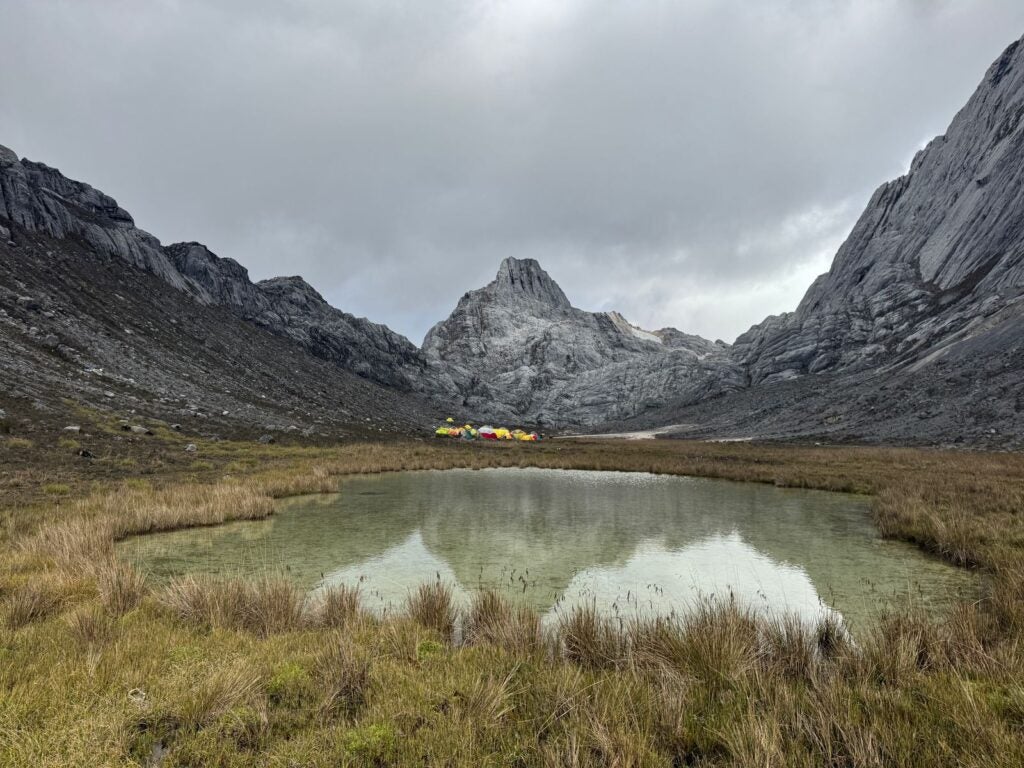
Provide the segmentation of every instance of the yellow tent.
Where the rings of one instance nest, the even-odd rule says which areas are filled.
[[[452,417],[448,417],[446,420],[447,423],[454,423],[454,419]]]

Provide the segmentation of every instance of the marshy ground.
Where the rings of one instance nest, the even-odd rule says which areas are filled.
[[[1024,456],[878,448],[672,442],[557,441],[535,445],[488,445],[417,441],[314,446],[195,441],[163,428],[150,436],[127,437],[99,418],[74,436],[0,436],[0,601],[0,765],[324,766],[329,765],[821,765],[850,766],[1024,764],[1024,523]],[[983,575],[983,597],[937,618],[902,610],[851,641],[835,627],[758,620],[732,604],[709,605],[685,625],[663,620],[616,627],[588,610],[575,611],[554,630],[542,631],[536,613],[485,592],[460,616],[445,585],[429,584],[411,595],[403,615],[382,620],[361,609],[357,591],[336,588],[311,605],[296,587],[273,576],[246,582],[185,578],[160,586],[112,556],[113,542],[131,534],[272,515],[274,497],[334,490],[338,476],[359,472],[490,466],[528,466],[674,473],[871,494],[873,515],[881,531]]]

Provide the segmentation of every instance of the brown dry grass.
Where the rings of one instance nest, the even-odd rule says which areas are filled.
[[[535,611],[523,605],[514,603],[504,596],[492,590],[484,590],[475,595],[465,619],[464,638],[469,644],[487,644],[499,647],[511,654],[533,654],[544,647],[544,637],[541,628],[540,618]]]
[[[305,596],[293,583],[282,577],[266,576],[255,581],[241,579],[217,580],[184,576],[174,580],[158,593],[158,601],[178,619],[196,626],[247,630],[262,636],[301,628],[306,625]]]
[[[451,586],[440,581],[422,584],[409,594],[406,601],[406,611],[409,616],[423,627],[434,630],[444,639],[451,639],[455,628],[457,613]]]
[[[315,449],[259,449],[221,444],[204,446],[203,455],[213,468],[206,483],[157,476],[93,489],[62,476],[73,492],[4,519],[10,542],[0,549],[0,585],[5,619],[0,648],[12,660],[0,669],[0,763],[33,764],[144,762],[156,739],[171,744],[178,764],[253,764],[264,753],[280,764],[486,763],[493,758],[520,765],[1019,765],[1024,759],[1019,733],[1024,719],[1024,651],[1018,638],[1024,627],[1024,456],[897,449],[657,442],[622,444],[595,441],[524,446],[407,443]],[[874,516],[884,534],[909,541],[953,563],[981,569],[986,587],[981,599],[938,620],[907,611],[889,616],[853,642],[835,624],[807,627],[789,618],[766,622],[728,604],[706,604],[685,622],[662,620],[620,626],[586,609],[572,611],[553,632],[541,633],[536,615],[485,592],[460,617],[443,585],[430,584],[409,598],[408,615],[380,620],[361,614],[357,589],[338,587],[310,603],[282,578],[248,582],[183,578],[154,591],[137,573],[110,560],[113,541],[133,534],[267,516],[277,496],[330,491],[345,473],[490,466],[531,466],[686,474],[872,494]],[[143,703],[125,703],[124,691],[147,688]],[[461,620],[463,643],[452,637]]]

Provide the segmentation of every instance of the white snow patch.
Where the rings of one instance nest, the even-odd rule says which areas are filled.
[[[618,329],[624,333],[631,335],[639,339],[660,344],[663,344],[663,340],[654,333],[641,329],[628,321],[618,311],[611,311],[606,314]]]

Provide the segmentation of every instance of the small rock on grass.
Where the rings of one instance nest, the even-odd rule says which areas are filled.
[[[189,453],[196,453],[198,449],[194,443],[190,443],[185,446],[185,451]]]

